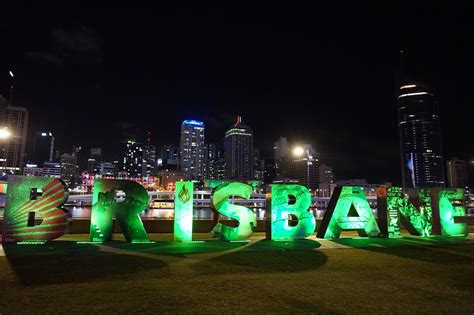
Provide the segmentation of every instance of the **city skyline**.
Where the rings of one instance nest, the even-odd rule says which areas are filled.
[[[151,129],[154,145],[179,144],[179,125],[184,118],[204,121],[207,126],[206,143],[222,143],[222,136],[237,115],[243,116],[254,132],[254,143],[262,158],[272,157],[272,143],[282,135],[294,142],[311,143],[321,155],[321,160],[330,164],[339,178],[366,178],[371,182],[402,182],[397,121],[397,73],[400,69],[400,49],[405,51],[404,70],[410,77],[433,88],[439,100],[444,158],[473,159],[474,149],[460,135],[464,135],[472,115],[474,98],[469,93],[470,77],[474,64],[471,60],[473,49],[464,40],[473,28],[468,22],[459,30],[456,23],[439,24],[439,20],[463,23],[472,11],[468,3],[462,4],[466,10],[452,10],[434,5],[424,9],[425,16],[416,15],[417,4],[407,11],[403,3],[389,6],[380,17],[372,14],[377,9],[363,4],[355,5],[332,20],[331,16],[338,8],[327,4],[317,12],[305,13],[303,8],[255,7],[253,12],[244,12],[229,6],[221,8],[177,8],[165,5],[152,10],[81,10],[61,12],[44,8],[25,12],[12,9],[5,19],[7,47],[1,53],[0,93],[8,99],[13,82],[13,105],[27,107],[30,113],[30,132],[50,129],[55,137],[55,147],[66,153],[72,145],[103,148],[105,161],[119,157],[118,142],[125,138],[146,138],[146,133]],[[26,18],[37,26],[33,31],[25,25],[9,22]],[[343,20],[352,25],[351,29],[336,24]],[[425,30],[422,37],[412,29]],[[129,23],[120,27],[125,15]],[[262,121],[270,121],[273,127],[269,128]],[[15,73],[14,82],[9,74],[10,69]],[[106,23],[102,18],[105,13],[109,18]],[[281,14],[287,19],[274,19]],[[404,24],[393,23],[403,18]]]

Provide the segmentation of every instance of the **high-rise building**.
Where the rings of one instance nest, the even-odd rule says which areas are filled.
[[[48,131],[43,131],[41,132],[37,132],[35,135],[33,147],[33,159],[34,163],[41,167],[43,163],[49,161],[53,161],[54,153],[54,143],[55,139],[52,133]]]
[[[74,185],[76,181],[76,176],[78,176],[77,156],[74,154],[65,153],[61,155],[61,179],[69,186]]]
[[[0,94],[0,126],[8,129],[11,135],[8,139],[3,140],[3,144],[0,144],[1,148],[0,168],[5,172],[11,174],[21,174],[25,152],[26,140],[28,124],[28,118],[29,114],[27,109],[23,107],[9,106],[3,97]]]
[[[124,175],[127,177],[143,177],[143,169],[144,158],[143,149],[143,144],[139,143],[132,139],[130,139],[121,142],[120,153],[120,158],[117,164],[115,171]]]
[[[452,188],[465,188],[468,184],[467,166],[465,161],[457,159],[447,160],[447,172],[448,186]]]
[[[319,196],[324,197],[328,197],[332,195],[331,186],[332,188],[335,181],[335,178],[332,167],[329,166],[325,164],[320,164],[319,169]]]
[[[275,161],[276,161],[280,160],[288,155],[290,150],[290,146],[288,142],[286,137],[281,137],[275,142],[274,143],[274,155]]]
[[[310,144],[306,144],[299,146],[301,154],[294,154],[290,152],[278,162],[278,170],[279,180],[285,182],[296,182],[307,187],[313,191],[319,188],[319,161],[318,154]]]
[[[159,170],[160,170],[166,169],[178,171],[179,157],[179,149],[176,145],[168,144],[169,145],[164,145],[160,147],[156,164]]]
[[[260,150],[258,149],[254,149],[253,152],[253,179],[263,181],[264,175],[264,162],[260,157]]]
[[[99,174],[104,177],[109,177],[114,176],[115,172],[115,167],[113,163],[109,162],[103,162],[101,163],[100,164],[100,169]]]
[[[148,144],[143,147],[144,158],[144,162],[143,165],[144,171],[143,172],[144,176],[151,176],[153,175],[155,171],[156,159],[156,149],[155,145],[152,145]]]
[[[276,176],[276,167],[275,160],[273,159],[264,159],[263,164],[264,162],[264,177],[263,179],[265,184],[271,184],[274,180]]]
[[[226,172],[225,174],[227,179],[248,180],[253,178],[253,167],[254,163],[253,158],[253,133],[250,128],[242,123],[240,115],[239,117],[238,115],[236,123],[225,133],[225,154]]]
[[[437,187],[445,187],[444,165],[442,151],[438,105],[437,100],[432,90],[426,86],[416,83],[408,83],[400,86],[398,98],[398,108],[402,171],[403,187],[408,188]]]
[[[219,160],[223,158],[223,154],[222,150],[219,145],[215,144],[206,144],[205,149],[205,165],[204,178],[207,179],[218,179],[218,175],[217,166]]]
[[[205,136],[205,130],[204,123],[196,120],[184,120],[181,126],[180,149],[180,161],[179,165],[180,171],[184,173],[187,180],[202,180],[204,176],[204,164],[205,144],[204,140]]]
[[[88,160],[87,170],[89,174],[99,174],[100,172],[100,168],[102,160],[102,152],[101,148],[91,148],[90,151],[90,156]]]

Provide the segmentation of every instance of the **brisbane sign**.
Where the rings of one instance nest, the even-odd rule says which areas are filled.
[[[455,222],[455,217],[467,215],[462,203],[464,196],[464,189],[426,189],[410,190],[407,195],[399,187],[389,187],[378,195],[378,219],[374,214],[362,189],[354,186],[343,186],[335,189],[316,236],[327,239],[338,238],[344,230],[356,230],[362,237],[400,237],[401,224],[413,235],[423,236],[438,235],[468,235],[468,224]],[[51,241],[65,234],[68,226],[68,217],[61,207],[66,201],[68,195],[61,180],[44,177],[9,176],[3,227],[2,244],[25,242]],[[90,226],[90,242],[104,242],[112,240],[114,218],[120,226],[127,241],[133,243],[149,242],[149,238],[139,214],[145,210],[148,204],[148,193],[139,183],[128,180],[97,179],[94,183],[94,188]],[[305,186],[292,184],[273,184],[267,195],[267,238],[273,240],[291,240],[311,237],[316,229],[316,221],[314,215],[309,211],[312,201],[310,193]],[[247,240],[256,230],[257,222],[255,213],[247,207],[229,202],[229,197],[250,199],[253,190],[252,186],[241,182],[227,182],[215,187],[211,196],[211,208],[215,213],[236,221],[235,227],[217,222],[213,229],[214,234],[224,240],[231,241]],[[192,182],[177,182],[174,204],[174,241],[181,242],[193,241],[193,193],[194,187]],[[122,202],[116,202],[116,191],[123,191],[126,196]],[[35,214],[43,219],[36,225]]]

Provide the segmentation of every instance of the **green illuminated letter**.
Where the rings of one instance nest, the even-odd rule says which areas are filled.
[[[408,231],[413,235],[431,236],[433,230],[432,225],[432,217],[431,194],[429,189],[422,189],[418,190],[414,189],[410,189],[410,199],[414,199],[415,203],[419,205],[419,209],[416,208],[404,194],[401,188],[397,187],[389,187],[387,191],[387,211],[392,213],[392,216],[395,217],[395,212],[398,212],[400,216],[400,220]]]
[[[249,209],[243,206],[231,204],[228,200],[230,196],[237,196],[245,199],[249,199],[252,193],[252,186],[238,182],[234,182],[230,183],[226,183],[219,186],[213,191],[212,200],[213,209],[220,214],[238,221],[238,227],[232,227],[217,223],[213,231],[223,239],[228,240],[245,240],[253,234],[253,232],[256,228],[256,215]]]
[[[317,237],[322,238],[338,238],[342,230],[357,230],[360,236],[380,236],[380,231],[371,208],[361,187],[342,186],[344,187],[336,187],[330,201],[322,222],[320,229],[318,230]]]
[[[147,208],[148,198],[148,194],[144,187],[134,181],[122,180],[96,179],[94,183],[94,188],[92,212],[91,218],[90,237],[90,241],[108,241],[112,239],[113,218],[116,218],[128,242],[135,242],[148,241],[148,237],[141,220],[138,214]],[[123,191],[125,194],[125,199],[121,202],[116,202],[116,192]]]
[[[193,182],[176,182],[175,204],[174,207],[174,241],[192,241],[193,210]]]
[[[307,188],[301,185],[296,185],[276,184],[271,186],[271,240],[288,240],[309,237],[315,230],[316,222],[313,214],[308,211],[312,201],[310,193]],[[294,202],[290,203],[288,198],[292,198]]]
[[[439,191],[438,198],[438,202],[439,216],[441,228],[441,235],[468,235],[468,227],[467,223],[454,223],[454,216],[466,216],[466,209],[462,206],[462,202],[464,198],[464,189],[444,189]]]
[[[64,185],[60,180],[47,177],[13,176],[8,176],[8,189],[6,201],[6,206],[4,218],[3,239],[3,243],[25,241],[45,241],[52,240],[61,236],[65,233],[67,226],[67,217],[64,211],[59,208],[67,199],[67,195]],[[41,223],[36,225],[37,219],[42,219]]]

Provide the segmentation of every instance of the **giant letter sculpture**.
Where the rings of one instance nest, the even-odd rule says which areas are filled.
[[[276,184],[271,186],[271,240],[289,240],[303,238],[310,236],[315,231],[316,223],[314,216],[309,210],[312,201],[310,193],[306,187],[299,185]],[[294,199],[294,203],[290,204],[289,200],[290,195]],[[292,224],[295,220],[297,224]]]
[[[433,203],[433,212],[436,212],[436,217],[439,218],[439,229],[437,223],[436,225],[437,229],[436,234],[447,235],[468,235],[468,223],[456,223],[453,219],[457,216],[461,217],[466,215],[466,211],[462,203],[464,199],[464,189],[454,188],[452,189],[440,189],[442,190],[435,189],[433,192],[433,198],[438,198]]]
[[[174,214],[174,241],[192,241],[193,221],[193,182],[176,182]]]
[[[248,239],[253,233],[256,228],[256,215],[249,209],[243,206],[231,204],[228,200],[230,196],[237,196],[245,199],[249,199],[252,193],[252,186],[238,182],[220,184],[214,191],[212,197],[212,201],[213,209],[220,214],[238,221],[238,227],[232,227],[219,223],[213,228],[214,233],[222,238],[222,239],[231,241]]]
[[[67,195],[64,184],[60,180],[47,177],[8,176],[8,188],[4,218],[3,237],[3,243],[25,241],[47,241],[52,240],[61,236],[65,233],[67,226],[67,217],[65,212],[59,208],[67,199]],[[36,214],[43,221],[36,226]]]
[[[395,230],[400,228],[394,226],[399,224],[396,220],[396,214],[398,211],[400,221],[407,230],[413,235],[431,236],[433,229],[432,221],[431,193],[429,189],[422,189],[418,190],[414,189],[409,190],[412,199],[418,206],[418,208],[406,197],[401,188],[397,187],[389,187],[387,191],[387,209],[388,213],[391,213],[390,220]],[[396,237],[401,234],[397,233],[392,235]]]
[[[374,215],[363,191],[361,187],[344,186],[342,187],[337,187],[334,191],[323,219],[321,226],[318,231],[317,237],[322,238],[338,238],[343,230],[357,230],[360,236],[380,236],[380,231]]]
[[[116,218],[128,242],[140,242],[149,240],[139,215],[143,211],[147,208],[148,200],[148,194],[144,187],[134,181],[126,180],[96,179],[94,183],[94,189],[90,231],[90,240],[94,242],[100,242],[112,240],[113,224],[113,218]],[[123,191],[125,194],[125,200],[118,202],[116,200],[116,191]]]

